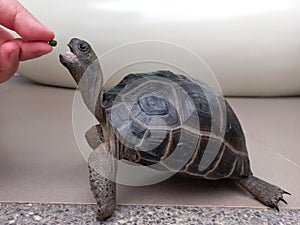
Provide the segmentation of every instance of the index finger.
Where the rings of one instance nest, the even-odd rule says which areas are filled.
[[[0,24],[18,33],[23,39],[31,41],[37,40],[42,41],[48,41],[54,38],[54,32],[44,26],[28,11],[16,0],[0,0]]]

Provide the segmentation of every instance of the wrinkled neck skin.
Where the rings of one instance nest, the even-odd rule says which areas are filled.
[[[92,63],[85,69],[83,69],[83,73],[80,80],[76,80],[84,102],[93,115],[97,118],[100,123],[101,123],[105,122],[103,121],[104,117],[103,118],[102,112],[98,112],[99,110],[99,106],[101,105],[102,101],[102,96],[103,76],[100,64],[98,60],[97,59]],[[75,79],[77,79],[76,76]]]

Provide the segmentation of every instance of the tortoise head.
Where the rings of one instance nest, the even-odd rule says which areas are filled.
[[[76,82],[78,84],[85,73],[87,72],[88,68],[92,66],[95,61],[97,61],[97,57],[91,46],[85,41],[77,38],[72,38],[68,45],[70,49],[70,51],[64,54],[60,54],[60,61],[69,71],[72,76]]]
[[[100,102],[102,102],[101,93],[103,82],[103,75],[101,69],[101,67],[96,54],[90,45],[86,41],[76,38],[72,38],[68,45],[70,49],[70,51],[64,54],[60,54],[60,62],[67,68],[79,87],[82,96],[85,103],[89,109],[94,115],[97,114],[98,118],[104,116],[98,114],[100,113],[97,110]]]

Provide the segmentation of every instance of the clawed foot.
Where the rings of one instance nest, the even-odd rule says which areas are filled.
[[[277,186],[271,184],[265,181],[254,176],[250,176],[246,178],[242,178],[238,180],[238,183],[249,192],[258,200],[265,205],[275,209],[279,211],[278,203],[281,201],[286,204],[288,203],[284,200],[283,195],[285,194],[292,195],[286,191],[283,190]]]
[[[280,211],[278,205],[279,202],[281,201],[286,204],[288,204],[284,198],[283,199],[283,194],[285,194],[292,195],[288,192],[287,192],[276,186],[274,186],[278,189],[275,189],[272,195],[267,195],[266,203],[262,202],[265,204],[270,207],[275,209],[279,212]]]

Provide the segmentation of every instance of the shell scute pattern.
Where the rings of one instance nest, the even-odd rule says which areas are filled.
[[[151,165],[156,164],[164,160],[158,167],[173,170],[178,169],[183,173],[208,179],[235,178],[252,174],[246,149],[245,139],[240,125],[233,111],[224,99],[204,84],[181,75],[176,75],[168,71],[156,71],[158,72],[129,74],[117,85],[103,94],[103,106],[110,121],[115,120],[119,121],[121,127],[116,127],[116,123],[111,125],[115,128],[117,145],[122,158],[134,161],[129,157],[136,156],[135,162],[145,165]],[[224,101],[224,112],[221,111],[221,101]],[[162,83],[160,78],[167,81]],[[117,111],[117,118],[113,111]],[[171,87],[170,82],[176,85]],[[123,110],[118,109],[121,105]],[[156,85],[151,85],[153,81]],[[193,147],[189,146],[192,142]]]

